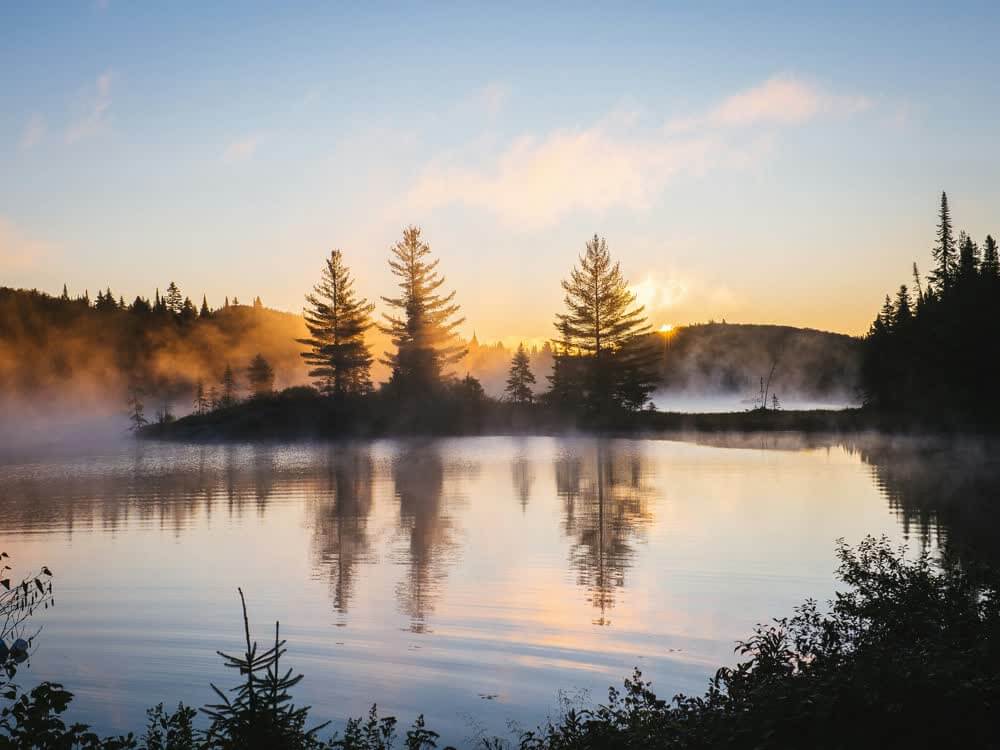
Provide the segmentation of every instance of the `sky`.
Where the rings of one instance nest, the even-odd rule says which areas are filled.
[[[260,295],[267,306],[298,312],[330,249],[342,248],[362,294],[375,301],[396,291],[385,260],[406,225],[419,224],[467,318],[461,330],[487,341],[549,338],[563,295],[560,286],[592,235],[602,235],[655,326],[708,321],[780,323],[858,334],[866,329],[886,293],[909,281],[913,260],[927,271],[940,191],[948,190],[955,223],[978,239],[1000,230],[1000,3],[780,3],[544,4],[368,4],[90,0],[44,3],[0,3],[0,285],[79,293],[109,286],[128,300],[175,282],[196,301]]]

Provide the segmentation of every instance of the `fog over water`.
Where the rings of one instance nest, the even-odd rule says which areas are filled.
[[[200,704],[211,698],[208,682],[229,683],[215,650],[238,648],[240,625],[236,586],[247,592],[252,623],[261,639],[279,618],[290,643],[290,663],[307,675],[296,695],[322,719],[361,714],[373,702],[407,722],[421,712],[454,743],[484,731],[505,733],[509,719],[530,726],[557,710],[560,689],[597,698],[639,665],[663,693],[700,692],[717,666],[733,660],[733,643],[759,621],[787,613],[805,597],[829,598],[834,589],[834,542],[873,533],[962,556],[994,547],[998,536],[982,512],[996,483],[995,450],[963,451],[965,484],[941,494],[941,471],[955,477],[955,453],[936,445],[863,436],[849,440],[787,434],[742,436],[694,435],[682,440],[609,440],[590,438],[476,438],[315,444],[194,446],[130,442],[0,458],[0,539],[19,567],[46,564],[54,570],[57,606],[37,617],[44,630],[24,681],[57,679],[78,695],[73,715],[106,731],[140,726],[146,707],[161,701]]]

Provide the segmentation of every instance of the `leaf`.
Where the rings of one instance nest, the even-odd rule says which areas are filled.
[[[42,584],[38,578],[34,579],[34,583],[39,592],[43,594],[45,593],[45,590]]]
[[[9,591],[10,589],[10,580],[11,579],[8,578],[0,580],[0,585],[3,585],[5,589]]]

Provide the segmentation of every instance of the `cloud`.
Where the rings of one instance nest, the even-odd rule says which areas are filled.
[[[233,163],[245,161],[253,157],[261,141],[261,135],[252,134],[234,141],[227,145],[223,152],[222,159],[228,163]]]
[[[704,114],[695,116],[676,118],[669,121],[665,127],[666,133],[682,133],[704,128],[737,128],[761,125],[799,125],[822,114],[853,114],[871,107],[871,101],[865,97],[836,95],[792,76],[782,75],[773,77],[761,84],[727,98]]]
[[[80,92],[78,108],[80,112],[78,117],[72,122],[66,133],[66,142],[71,144],[92,136],[100,132],[106,127],[108,120],[108,114],[112,101],[112,87],[115,77],[114,71],[107,70],[98,76],[93,85],[89,85]]]
[[[670,321],[675,323],[690,322],[691,316],[699,314],[720,315],[737,305],[737,298],[728,287],[711,284],[697,278],[670,273],[665,276],[654,272],[649,272],[637,283],[630,285],[630,291],[636,295],[637,303],[643,306],[647,315],[656,320],[673,317]]]
[[[8,272],[33,267],[50,256],[53,249],[49,244],[30,237],[10,220],[0,215],[0,271]]]
[[[556,130],[542,137],[522,136],[497,153],[485,155],[475,167],[442,159],[430,164],[419,174],[404,199],[409,208],[422,212],[454,203],[488,210],[512,226],[535,227],[552,224],[577,211],[600,213],[617,206],[643,209],[679,174],[699,175],[716,168],[740,169],[754,164],[773,149],[775,140],[771,132],[739,134],[740,129],[763,124],[786,127],[801,124],[823,112],[854,112],[867,106],[865,99],[835,96],[790,77],[774,77],[760,85],[725,99],[706,114],[672,120],[653,133],[642,133],[635,113],[614,113],[589,127]]]
[[[47,128],[45,119],[39,113],[34,113],[29,118],[22,133],[19,143],[20,151],[29,150],[43,141]]]

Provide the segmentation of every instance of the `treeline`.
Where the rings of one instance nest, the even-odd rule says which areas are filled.
[[[666,748],[682,749],[893,748],[996,747],[1000,735],[995,713],[1000,690],[1000,578],[995,571],[934,562],[925,554],[913,559],[884,540],[867,538],[854,549],[840,543],[838,577],[845,586],[825,611],[810,599],[789,616],[758,627],[737,646],[738,663],[718,669],[702,695],[659,698],[638,671],[625,682],[625,691],[610,689],[605,704],[570,709],[537,728],[509,737],[482,737],[475,746],[499,750],[591,750]],[[173,712],[160,705],[148,711],[149,722],[141,736],[100,737],[83,724],[65,722],[73,695],[60,684],[44,683],[25,694],[10,682],[25,648],[0,657],[9,677],[0,676],[0,748],[89,748],[100,750],[387,750],[394,747],[423,750],[439,747],[440,736],[420,717],[402,734],[395,717],[380,715],[374,705],[367,716],[348,720],[342,732],[332,732],[327,724],[313,724],[308,706],[295,706],[291,692],[303,677],[282,666],[287,647],[276,624],[272,639],[260,645],[251,639],[245,605],[243,613],[244,653],[220,655],[238,684],[227,690],[214,687],[218,701],[197,711],[180,703]],[[51,589],[34,597],[51,598]]]
[[[933,269],[924,284],[914,263],[912,289],[903,284],[892,297],[887,295],[882,308],[872,324],[864,343],[862,379],[867,404],[885,411],[925,415],[932,419],[992,426],[1000,424],[1000,337],[996,328],[1000,320],[1000,261],[997,243],[992,235],[987,235],[981,246],[964,231],[955,235],[947,195],[942,192],[936,238],[932,253]]]
[[[274,371],[276,383],[281,387],[301,380],[300,346],[293,341],[305,331],[300,317],[265,308],[258,297],[250,306],[241,304],[234,298],[213,309],[203,296],[199,309],[172,282],[163,295],[157,290],[151,298],[137,297],[129,304],[109,290],[101,291],[93,301],[88,293],[72,298],[66,290],[57,298],[40,292],[0,288],[0,393],[8,407],[14,402],[45,408],[56,404],[65,409],[109,402],[119,409],[127,393],[140,389],[150,411],[167,411],[179,404],[186,410],[199,380],[208,388],[219,382],[228,365],[236,372],[237,388],[243,388],[245,370],[256,353],[263,352]]]
[[[272,395],[267,376],[254,377],[254,369],[266,372],[269,363],[258,357],[246,373],[254,385],[251,404],[234,415],[228,398],[199,400],[195,410],[201,417],[207,404],[214,407],[209,421],[227,421],[228,431],[256,433],[264,425],[276,426],[302,423],[304,430],[319,434],[355,429],[359,420],[379,432],[392,428],[440,431],[452,428],[470,432],[494,418],[500,401],[488,397],[478,379],[460,370],[470,351],[456,330],[464,322],[455,292],[444,290],[445,281],[419,228],[410,226],[390,251],[389,268],[397,280],[397,294],[380,298],[386,310],[378,320],[374,316],[375,305],[357,291],[343,251],[334,249],[323,265],[320,281],[306,297],[305,324],[308,334],[298,339],[313,387]],[[611,420],[644,407],[658,380],[658,352],[651,338],[651,330],[617,263],[613,262],[605,240],[594,235],[563,285],[566,309],[555,316],[557,338],[546,353],[552,360],[547,389],[537,397],[538,378],[531,368],[531,355],[522,344],[511,360],[503,395],[504,406],[522,409],[538,401],[550,411],[590,421]],[[376,387],[371,374],[377,355],[371,350],[369,332],[375,329],[388,339],[387,350],[377,359],[388,371],[387,379]],[[132,399],[133,421],[138,428],[144,420]],[[325,403],[314,403],[320,394]]]

